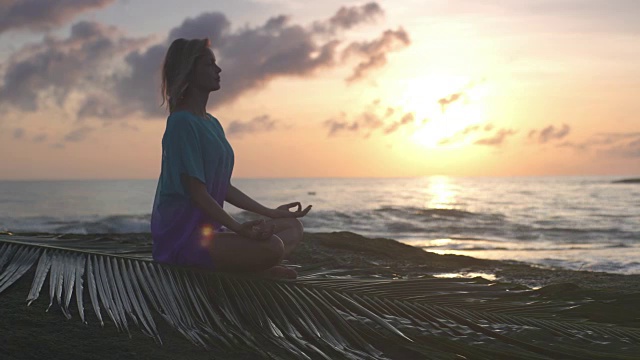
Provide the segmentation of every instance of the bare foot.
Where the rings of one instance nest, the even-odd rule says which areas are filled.
[[[281,265],[277,265],[265,270],[258,273],[258,274],[263,277],[275,279],[297,279],[297,272],[293,269]]]

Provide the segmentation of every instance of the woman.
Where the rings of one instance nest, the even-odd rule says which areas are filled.
[[[268,277],[296,278],[295,270],[278,265],[296,246],[303,237],[303,226],[297,218],[305,216],[310,211],[311,205],[304,209],[296,202],[270,209],[260,204],[232,185],[230,181],[234,163],[234,153],[218,120],[206,112],[209,93],[220,89],[220,74],[222,70],[217,64],[208,39],[177,39],[169,46],[162,70],[162,97],[170,112],[162,142],[162,165],[154,202],[151,220],[151,229],[153,240],[153,256],[156,261],[174,264],[193,266],[219,271],[232,271],[255,272]],[[261,220],[239,223],[223,210],[224,201],[243,209],[268,217],[268,221]]]

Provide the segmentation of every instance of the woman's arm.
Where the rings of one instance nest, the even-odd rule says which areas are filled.
[[[263,216],[269,217],[273,217],[273,210],[266,207],[254,200],[234,186],[230,184],[225,200],[231,204],[235,206],[244,210],[250,211]]]
[[[298,202],[282,205],[274,209],[265,207],[245,194],[234,186],[230,184],[225,200],[231,204],[239,208],[256,213],[257,214],[271,218],[297,218],[305,216],[311,210],[311,205],[302,210],[300,202]],[[297,206],[298,208],[297,212],[288,210]]]
[[[231,217],[209,194],[204,184],[195,178],[189,176],[183,175],[183,179],[187,186],[192,201],[212,219],[229,229],[235,232],[239,232],[240,230],[241,224]]]
[[[199,180],[190,176],[184,175],[183,180],[187,185],[188,191],[193,202],[209,216],[213,220],[223,225],[232,231],[240,235],[257,240],[267,240],[272,236],[275,230],[275,225],[268,225],[262,220],[256,220],[250,221],[240,224],[227,213],[210,195],[207,191],[205,185]]]

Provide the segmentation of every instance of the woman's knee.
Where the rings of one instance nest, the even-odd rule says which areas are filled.
[[[302,238],[304,231],[304,227],[302,223],[299,219],[295,218],[290,218],[289,221],[290,227],[297,230],[298,234],[299,234],[300,238]]]
[[[264,249],[264,256],[265,264],[271,266],[276,265],[281,262],[284,256],[284,245],[282,240],[278,236],[274,235],[266,241]]]

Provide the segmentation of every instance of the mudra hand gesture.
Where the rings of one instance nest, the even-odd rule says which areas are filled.
[[[270,211],[268,216],[271,218],[298,218],[303,217],[312,209],[312,205],[307,206],[303,211],[300,202],[294,202],[286,204],[277,207],[277,208]],[[297,208],[297,210],[291,211],[292,208]]]
[[[267,240],[274,234],[275,228],[275,224],[267,224],[263,218],[259,220],[254,220],[245,222],[240,225],[236,232],[237,233],[248,238],[256,240]]]

